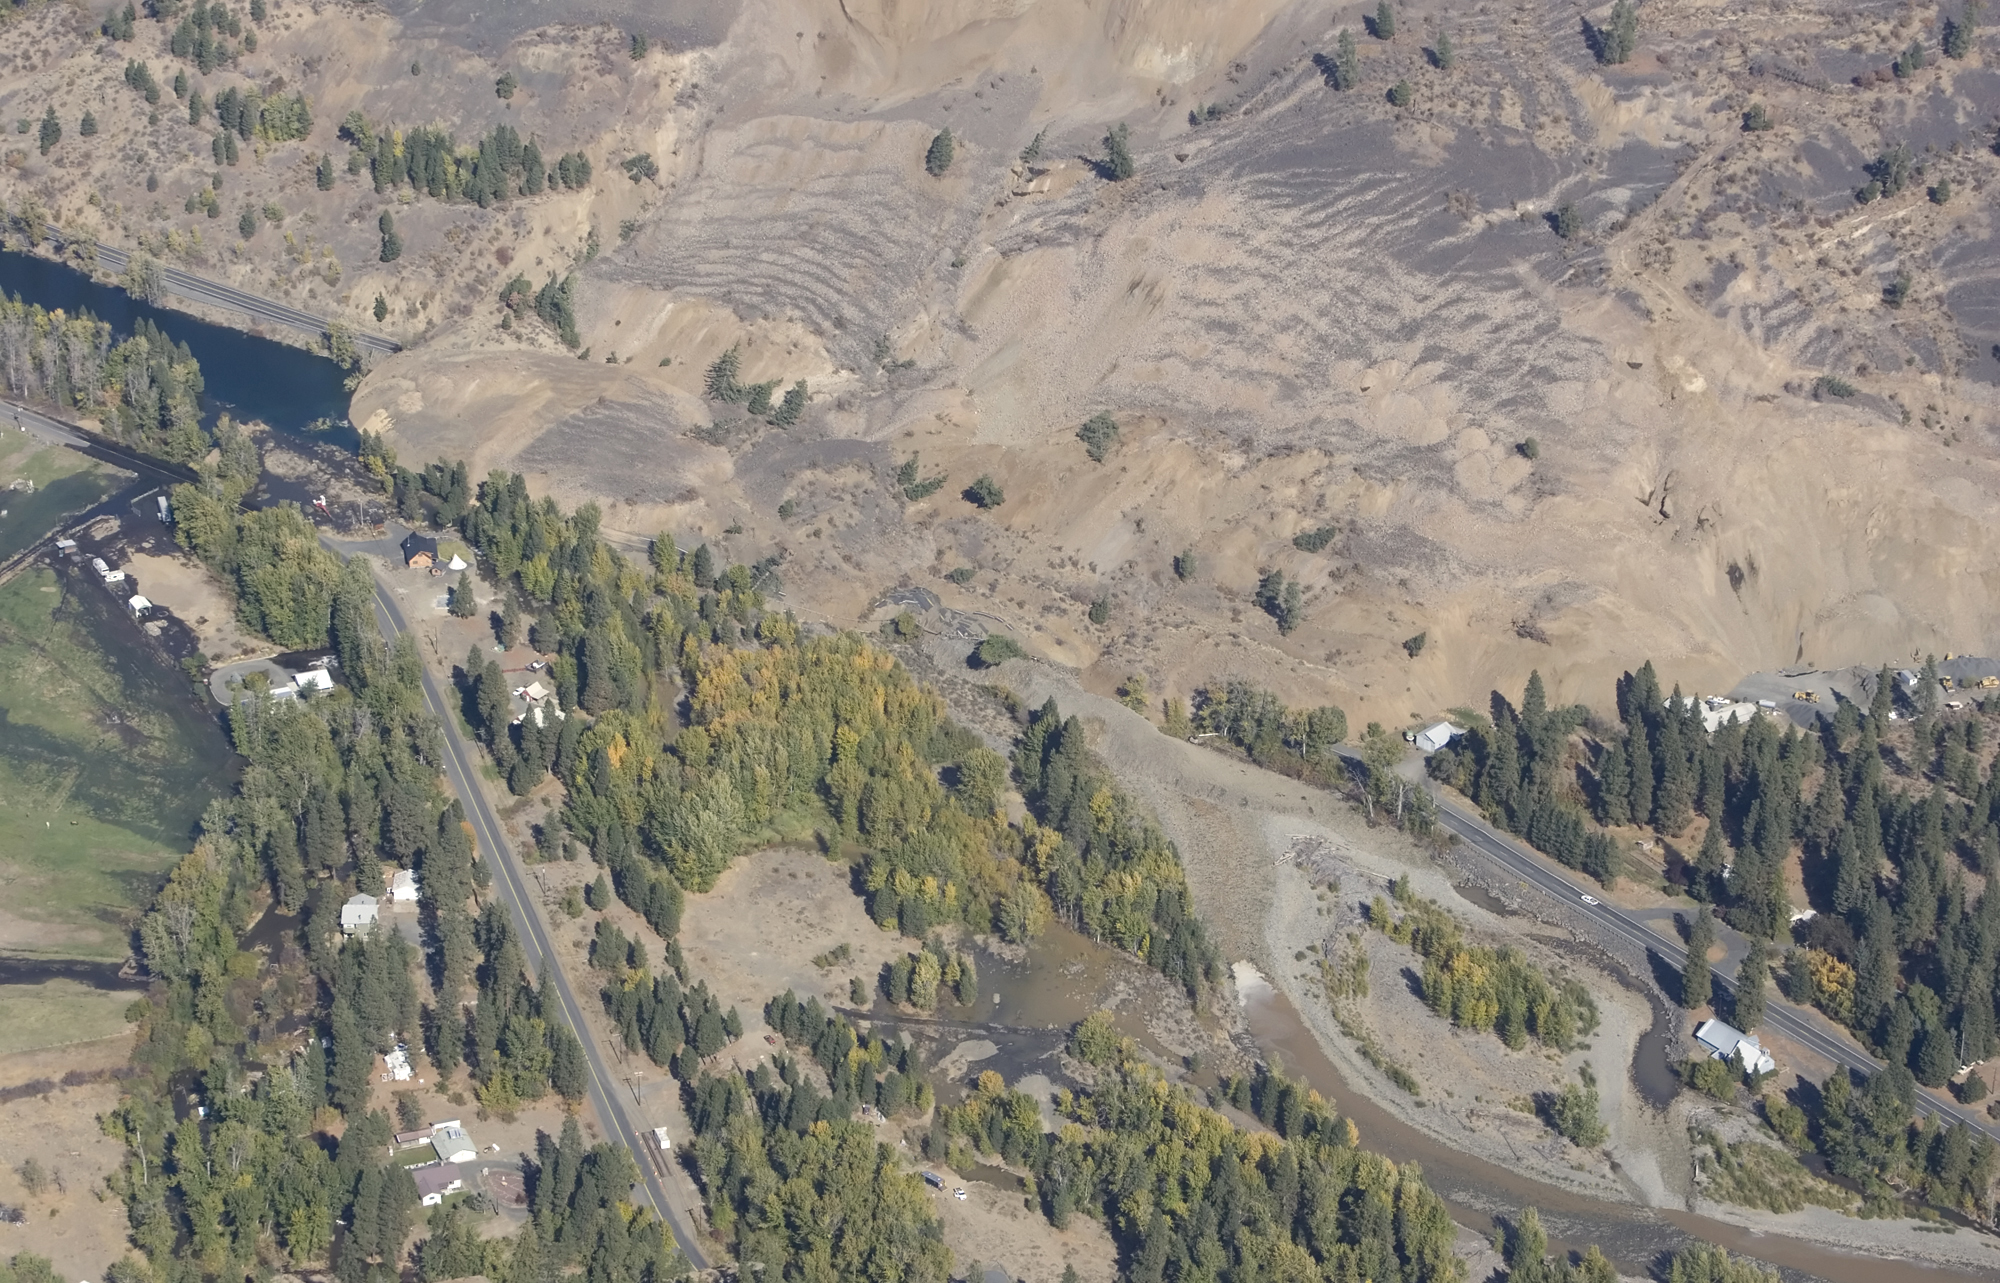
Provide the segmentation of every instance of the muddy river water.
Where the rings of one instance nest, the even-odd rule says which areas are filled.
[[[1282,1064],[1287,1075],[1306,1080],[1358,1126],[1363,1145],[1400,1163],[1417,1163],[1460,1223],[1485,1234],[1529,1205],[1538,1209],[1554,1246],[1577,1251],[1594,1242],[1628,1275],[1650,1275],[1676,1248],[1698,1238],[1775,1266],[1792,1282],[1881,1283],[1889,1277],[1935,1283],[1993,1279],[1997,1275],[1868,1258],[1792,1238],[1754,1232],[1683,1211],[1616,1203],[1575,1194],[1447,1147],[1393,1115],[1353,1088],[1318,1043],[1285,994],[1260,986],[1246,1000],[1243,1016],[1256,1053]],[[1138,963],[1059,926],[1037,943],[1025,964],[982,958],[982,994],[972,1008],[941,1014],[962,1038],[990,1041],[994,1053],[971,1064],[970,1071],[995,1069],[1010,1081],[1031,1073],[1060,1078],[1054,1054],[1069,1026],[1120,992],[1131,993]],[[1121,1004],[1118,1026],[1167,1061],[1177,1060],[1149,1036],[1134,1004]],[[1213,1082],[1205,1072],[1195,1082]]]

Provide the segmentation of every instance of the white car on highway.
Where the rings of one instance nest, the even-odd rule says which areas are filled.
[[[1581,900],[1585,905],[1594,907],[1600,905],[1600,901],[1596,898],[1588,894],[1581,894]]]

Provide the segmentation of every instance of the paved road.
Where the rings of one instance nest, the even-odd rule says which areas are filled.
[[[1685,957],[1686,945],[1673,930],[1670,915],[1631,912],[1601,901],[1593,906],[1582,901],[1593,890],[1554,863],[1488,824],[1478,813],[1433,789],[1443,826],[1460,838],[1465,848],[1496,865],[1514,881],[1543,891],[1565,902],[1594,928],[1603,943],[1629,945],[1660,956],[1677,970]],[[1780,1034],[1832,1062],[1871,1075],[1884,1067],[1842,1031],[1817,1013],[1795,1007],[1774,993],[1768,998],[1762,1027]],[[1946,1122],[1964,1123],[2000,1141],[2000,1125],[1978,1110],[1964,1107],[1920,1086],[1916,1100],[1921,1111],[1940,1115]],[[1720,933],[1729,947],[1727,959],[1714,965],[1714,978],[1732,991],[1738,964],[1748,945],[1732,930],[1723,925]]]
[[[650,1133],[635,1128],[614,1085],[619,1081],[610,1073],[575,996],[554,956],[511,845],[478,783],[477,751],[466,745],[453,714],[427,667],[422,676],[426,706],[444,729],[447,777],[463,804],[493,875],[493,889],[507,905],[531,973],[539,970],[546,955],[562,1012],[585,1050],[590,1068],[589,1098],[599,1119],[632,1149],[653,1207],[668,1223],[682,1252],[696,1269],[707,1269],[707,1262],[670,1200],[649,1158]],[[378,579],[375,585],[376,614],[384,635],[391,638],[409,630],[397,604]]]
[[[191,301],[246,313],[255,318],[321,335],[328,334],[332,323],[326,318],[177,269],[163,265],[163,278],[168,293]],[[98,262],[116,273],[124,272],[132,258],[129,251],[97,242],[95,249]],[[379,354],[399,352],[402,345],[384,336],[353,331],[356,348]],[[49,239],[67,243],[59,227],[49,226]]]

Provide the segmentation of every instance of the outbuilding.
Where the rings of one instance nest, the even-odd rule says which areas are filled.
[[[1767,1074],[1776,1071],[1776,1062],[1754,1036],[1743,1033],[1717,1019],[1710,1019],[1697,1026],[1694,1032],[1695,1040],[1709,1051],[1712,1058],[1722,1060],[1738,1060],[1747,1070]]]
[[[452,1122],[439,1124],[431,1129],[431,1148],[437,1151],[438,1161],[442,1163],[468,1163],[479,1157],[479,1147],[472,1143],[472,1138],[464,1133],[466,1129]]]
[[[407,869],[398,869],[389,881],[388,898],[394,903],[416,903],[419,898],[419,891],[414,873]]]
[[[1414,742],[1419,750],[1426,753],[1431,753],[1443,748],[1453,739],[1463,734],[1465,730],[1454,726],[1448,722],[1440,722],[1421,731],[1415,736]]]

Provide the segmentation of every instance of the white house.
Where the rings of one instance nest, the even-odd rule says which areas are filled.
[[[1696,1041],[1710,1051],[1712,1058],[1722,1060],[1739,1060],[1748,1070],[1760,1073],[1773,1073],[1777,1064],[1754,1036],[1745,1034],[1718,1020],[1711,1019],[1696,1027],[1694,1034]]]
[[[406,1047],[399,1045],[383,1055],[387,1080],[400,1082],[409,1081],[413,1075]]]
[[[341,912],[341,925],[344,933],[350,935],[365,927],[371,927],[379,921],[379,903],[376,897],[365,894],[357,894],[344,903]]]
[[[1414,742],[1419,750],[1426,753],[1432,753],[1444,747],[1454,738],[1465,733],[1463,729],[1454,726],[1448,722],[1441,722],[1419,732],[1415,737]]]
[[[431,1142],[439,1161],[444,1164],[469,1163],[476,1160],[476,1147],[464,1129],[455,1122],[437,1125],[432,1131]]]
[[[447,1162],[413,1169],[412,1174],[423,1206],[438,1206],[445,1196],[459,1191],[464,1188],[462,1173],[457,1163]]]
[[[302,691],[309,688],[321,691],[331,691],[335,684],[329,673],[324,669],[317,668],[295,675],[295,687]]]
[[[388,889],[388,898],[394,903],[416,903],[419,898],[419,892],[414,873],[406,869],[398,869],[391,878]]]

